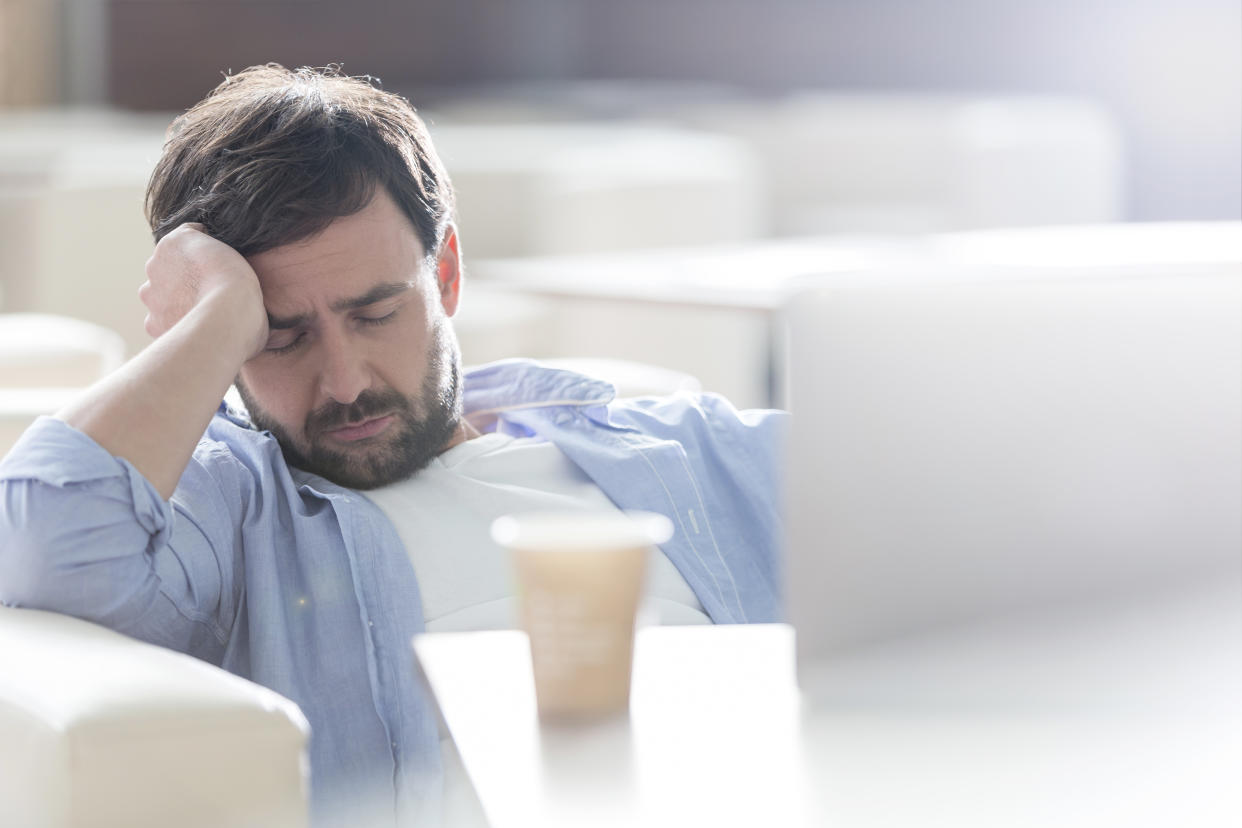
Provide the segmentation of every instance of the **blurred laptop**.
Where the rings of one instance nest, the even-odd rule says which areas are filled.
[[[1081,264],[1057,255],[1057,233],[1027,233],[1008,249],[1043,251],[1034,265],[970,257],[843,284],[823,283],[797,295],[786,307],[785,390],[793,415],[785,494],[788,507],[787,595],[804,689],[817,669],[883,652],[917,653],[886,674],[896,683],[978,684],[935,653],[934,640],[970,641],[996,656],[1012,649],[986,636],[1010,623],[1029,632],[1062,624],[1045,649],[1061,658],[1099,607],[1142,607],[1152,593],[1203,588],[1208,598],[1183,601],[1183,621],[1236,659],[1242,614],[1242,225],[1227,223],[1200,237],[1215,240],[1216,256],[1194,245],[1179,264],[1176,228],[1108,232]],[[1160,255],[1133,256],[1135,238],[1160,241]],[[1111,638],[1147,647],[1146,637],[1118,627]],[[1170,627],[1168,650],[1183,646]],[[1038,663],[1060,670],[1056,658]],[[1091,233],[1071,232],[1081,244]]]

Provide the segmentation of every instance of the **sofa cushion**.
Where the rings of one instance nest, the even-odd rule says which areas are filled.
[[[84,621],[44,611],[0,607],[0,810],[7,824],[37,828],[239,826],[295,828],[306,825],[308,724],[297,706],[274,692],[191,657],[144,643]]]

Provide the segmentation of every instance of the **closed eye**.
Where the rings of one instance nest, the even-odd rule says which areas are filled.
[[[288,354],[302,347],[306,342],[309,335],[307,328],[291,326],[287,328],[283,327],[274,330],[264,351],[277,355]],[[400,308],[394,308],[386,313],[369,316],[359,315],[354,317],[355,322],[363,326],[381,326],[394,321]]]
[[[286,344],[282,345],[273,345],[270,341],[265,350],[269,353],[278,354],[285,354],[290,353],[300,347],[304,342],[307,335],[305,330],[298,332],[294,338]]]
[[[357,321],[362,324],[375,326],[385,324],[391,321],[395,318],[397,312],[395,309],[381,316],[363,316],[357,317]]]

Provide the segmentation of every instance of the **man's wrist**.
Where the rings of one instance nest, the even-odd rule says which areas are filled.
[[[267,316],[257,284],[252,286],[241,282],[233,282],[217,288],[203,298],[196,310],[201,312],[189,314],[206,322],[219,346],[236,346],[231,356],[235,357],[238,367],[260,352],[265,346],[268,334]]]

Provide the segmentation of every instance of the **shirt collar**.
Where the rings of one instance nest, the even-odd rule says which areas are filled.
[[[568,370],[549,367],[532,360],[522,359],[509,359],[472,368],[465,371],[463,400],[465,413],[476,416],[524,408],[560,406],[583,406],[606,405],[616,397],[616,389],[611,383]]]

